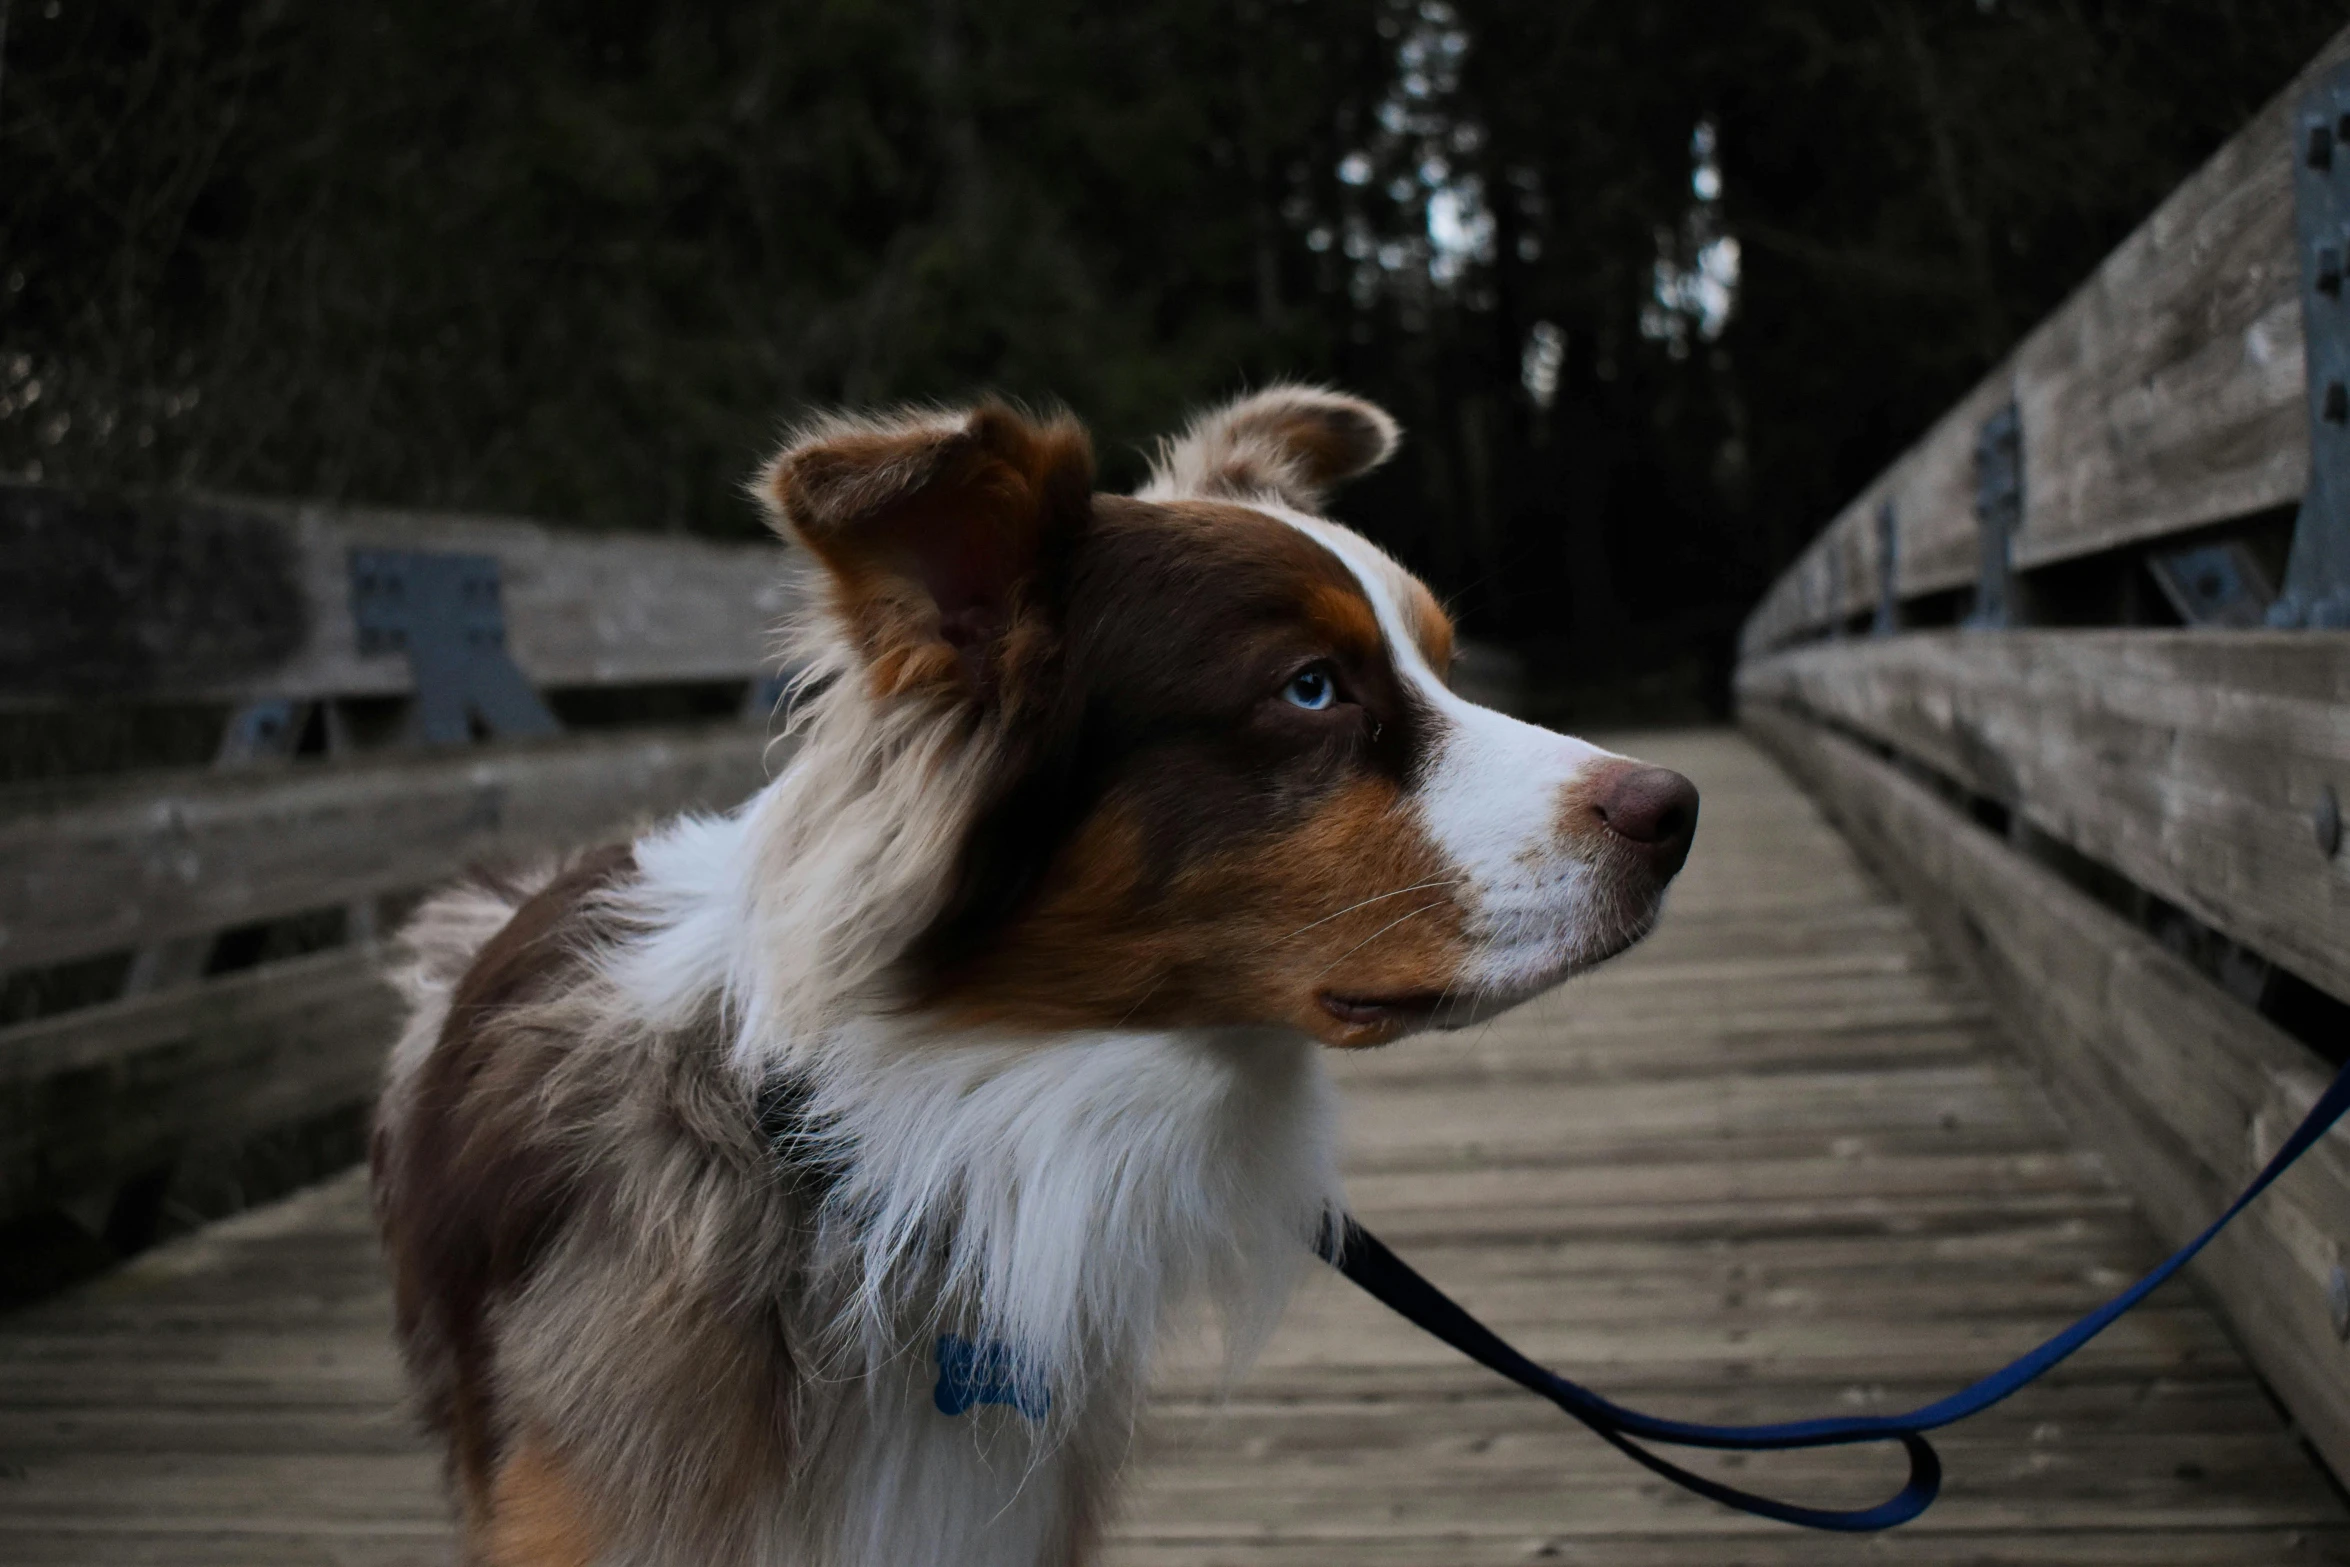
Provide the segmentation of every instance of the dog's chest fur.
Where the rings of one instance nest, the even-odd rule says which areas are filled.
[[[1334,1203],[1325,1081],[1313,1046],[1274,1031],[1110,1036],[1037,1045],[982,1040],[909,1054],[878,1030],[836,1047],[860,1066],[826,1077],[812,1104],[838,1131],[817,1138],[841,1171],[824,1204],[811,1271],[822,1297],[810,1383],[836,1423],[819,1466],[844,1500],[837,1526],[866,1534],[838,1551],[840,1561],[1027,1564],[1075,1554],[1129,1442],[1150,1350],[1169,1314],[1189,1302],[1215,1305],[1237,1361],[1269,1333],[1308,1254],[1301,1242]],[[1041,1418],[998,1404],[945,1416],[934,1401],[941,1336],[984,1347],[1008,1382],[1045,1392]]]
[[[453,1430],[461,1484],[494,1501],[496,1469],[533,1442],[558,1453],[609,1561],[1027,1564],[1082,1560],[1130,1436],[1150,1348],[1170,1314],[1191,1303],[1215,1307],[1237,1359],[1269,1332],[1335,1192],[1330,1096],[1316,1046],[1288,1030],[1125,1031],[1031,1040],[1000,1033],[947,1036],[907,1015],[847,1013],[821,1033],[750,1050],[716,994],[682,1010],[675,990],[632,995],[630,954],[689,940],[691,928],[743,930],[740,913],[699,907],[728,893],[695,867],[739,862],[756,809],[644,842],[630,859],[534,888],[477,889],[469,920],[444,909],[450,946],[436,971],[429,927],[415,932],[417,1015],[385,1096],[386,1190],[412,1179],[396,1150],[461,1145],[435,1165],[442,1193],[410,1192],[396,1212],[440,1212],[460,1235],[492,1234],[488,1248],[409,1235],[393,1248],[405,1269],[482,1274],[474,1318],[455,1321],[446,1279],[403,1278],[403,1327],[429,1412]],[[934,1401],[942,1336],[985,1347],[1010,1378],[1048,1393],[1040,1419],[1001,1403],[947,1416]],[[502,977],[465,961],[502,908],[529,939]],[[464,1008],[490,983],[504,983],[463,1085]],[[489,1200],[513,1219],[502,1243],[497,1220],[453,1211]]]

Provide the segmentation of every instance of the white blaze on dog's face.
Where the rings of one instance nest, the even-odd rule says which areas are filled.
[[[1414,626],[1443,626],[1441,613],[1423,585],[1359,535],[1325,520],[1290,514],[1286,518],[1347,561],[1379,615],[1386,647],[1426,718],[1428,736],[1410,801],[1418,823],[1462,886],[1465,955],[1432,1014],[1440,1026],[1464,1023],[1509,1007],[1632,944],[1653,924],[1666,885],[1686,858],[1695,826],[1698,796],[1687,780],[1467,701],[1451,691]],[[1450,628],[1424,641],[1448,648]],[[1365,1015],[1363,1022],[1409,1021]]]
[[[1425,587],[1362,537],[1314,514],[1329,487],[1385,459],[1396,440],[1392,421],[1369,404],[1312,389],[1277,388],[1206,415],[1169,449],[1138,497],[1093,496],[1083,436],[1065,421],[1040,426],[993,405],[967,416],[824,428],[779,458],[768,479],[780,519],[830,570],[830,611],[875,704],[915,704],[986,751],[966,804],[969,822],[931,920],[901,965],[910,1000],[956,1021],[1048,1029],[1289,1024],[1335,1045],[1363,1045],[1491,1015],[1626,947],[1649,928],[1695,829],[1696,794],[1685,780],[1466,702],[1446,687],[1453,629]]]

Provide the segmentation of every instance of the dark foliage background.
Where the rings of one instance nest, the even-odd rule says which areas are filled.
[[[1122,0],[719,0],[659,7],[580,0],[448,0],[298,5],[286,0],[0,0],[0,471],[77,484],[174,486],[511,511],[600,527],[742,532],[757,526],[737,487],[782,422],[804,405],[956,397],[984,387],[1071,405],[1096,427],[1114,482],[1139,474],[1138,448],[1197,401],[1275,376],[1330,378],[1385,400],[1411,430],[1404,459],[1349,497],[1344,510],[1433,577],[1475,631],[1526,650],[1561,716],[1681,715],[1719,689],[1736,619],[1786,557],[2346,21],[2344,6],[2305,0]]]

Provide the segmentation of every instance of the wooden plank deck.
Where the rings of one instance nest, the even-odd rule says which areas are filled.
[[[1990,1369],[2110,1293],[2157,1255],[2150,1231],[2095,1164],[2071,1149],[2045,1098],[1905,915],[1770,763],[1732,734],[1632,737],[1625,748],[1690,772],[1706,793],[1698,847],[1660,933],[1632,957],[1488,1028],[1344,1061],[1356,1208],[1393,1245],[1531,1352],[1627,1401],[1701,1419],[1762,1419],[1909,1406]],[[1165,1374],[1113,1560],[1121,1567],[1466,1567],[1523,1562],[1618,1564],[2110,1564],[2114,1567],[2350,1562],[2350,1507],[2292,1435],[2193,1285],[2174,1285],[2038,1389],[1948,1437],[1948,1497],[1925,1521],[1887,1539],[1825,1539],[1742,1518],[1665,1488],[1532,1399],[1503,1386],[1328,1277],[1315,1278],[1253,1375],[1227,1396],[1179,1354]],[[404,1420],[362,1185],[349,1176],[157,1251],[90,1287],[0,1323],[0,1562],[373,1567],[447,1561],[446,1514],[434,1470]],[[1744,1482],[1834,1503],[1874,1499],[1897,1478],[1895,1459],[1848,1454],[1717,1461]]]

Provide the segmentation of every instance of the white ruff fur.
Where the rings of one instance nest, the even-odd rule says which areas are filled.
[[[864,1449],[850,1473],[843,1522],[867,1535],[842,1561],[1027,1565],[1052,1558],[1043,1535],[1059,1515],[1064,1455],[1080,1465],[1123,1452],[1152,1345],[1171,1311],[1198,1300],[1217,1308],[1233,1368],[1245,1365],[1276,1323],[1324,1216],[1337,1206],[1330,1095],[1314,1044],[1291,1033],[1108,1034],[1028,1046],[1005,1042],[905,1048],[903,1039],[873,1038],[844,1047],[866,1067],[828,1080],[818,1099],[857,1162],[826,1212],[864,1284],[850,1363],[868,1368]],[[949,1419],[933,1408],[931,1344],[941,1330],[1005,1346],[1053,1401],[1042,1425],[994,1405]]]
[[[622,1003],[652,1028],[674,1027],[718,1004],[731,1036],[729,1067],[754,1085],[785,1077],[805,1087],[801,1132],[778,1155],[840,1168],[818,1218],[818,1292],[838,1308],[815,1344],[797,1346],[828,1449],[810,1475],[831,1494],[789,1507],[807,1529],[784,1559],[860,1567],[1026,1567],[1060,1560],[1066,1486],[1100,1487],[1126,1442],[1153,1344],[1174,1312],[1202,1304],[1218,1318],[1232,1368],[1244,1367],[1276,1323],[1326,1216],[1341,1210],[1333,1097],[1316,1042],[1288,1028],[1022,1035],[945,1031],[935,1020],[894,1010],[880,988],[888,965],[936,908],[994,740],[948,715],[880,711],[835,645],[817,645],[817,674],[841,672],[803,703],[804,742],[781,776],[731,817],[681,820],[637,842],[639,877],[619,898],[633,932],[599,958]],[[1051,1394],[1044,1422],[992,1404],[952,1418],[931,1406],[938,1334],[999,1346]]]

